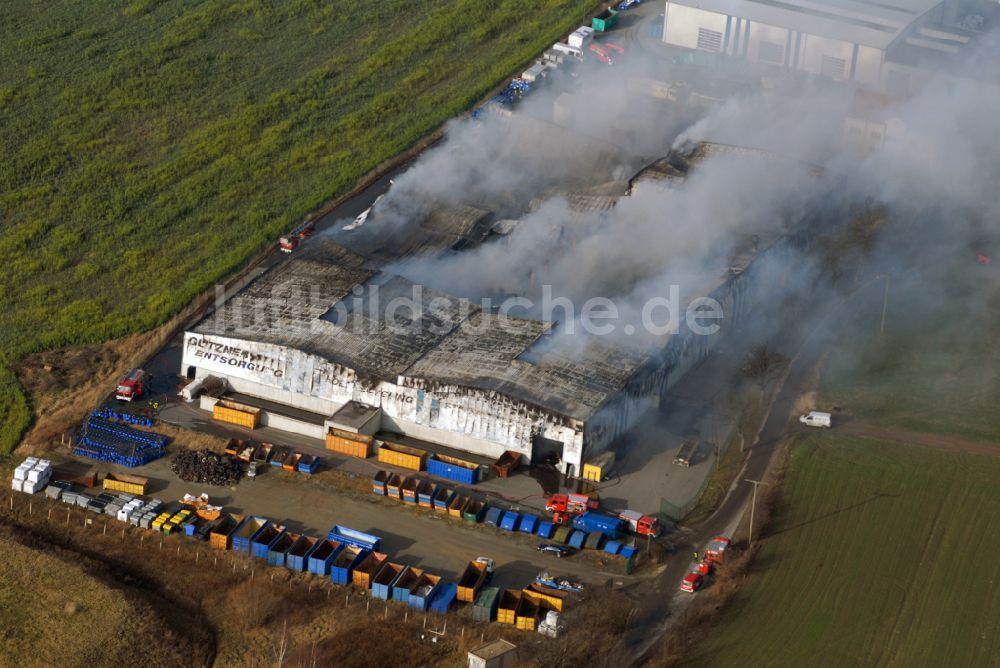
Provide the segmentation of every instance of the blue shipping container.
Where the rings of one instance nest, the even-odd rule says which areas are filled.
[[[538,516],[527,514],[521,517],[521,520],[519,530],[524,533],[531,534],[535,534],[539,520]]]
[[[423,610],[427,610],[430,603],[441,584],[432,584],[425,579],[422,584],[419,584],[410,595],[408,601],[408,605]]]
[[[616,541],[609,541],[605,544],[604,551],[607,553],[613,555],[618,554],[618,553],[622,546],[620,542]]]
[[[537,534],[538,536],[544,539],[550,539],[556,527],[553,522],[545,520],[538,523]]]
[[[454,602],[456,598],[458,586],[454,583],[449,583],[441,586],[431,600],[430,605],[430,610],[441,613],[446,613]]]
[[[584,531],[574,530],[570,536],[568,543],[569,546],[576,549],[582,549],[587,535]]]
[[[499,524],[502,513],[501,509],[494,507],[490,507],[487,511],[485,516],[484,523],[493,526],[498,526]]]
[[[351,545],[344,548],[330,565],[330,580],[336,584],[347,585],[351,583],[353,569],[370,551],[363,548]]]
[[[319,469],[320,458],[313,455],[303,455],[303,457],[299,460],[298,467],[299,472],[310,474],[314,473]]]
[[[302,572],[307,570],[309,556],[312,552],[321,542],[306,536],[301,536],[292,547],[286,555],[286,567],[294,571]]]
[[[393,584],[392,589],[392,599],[399,602],[407,603],[411,592],[419,576],[415,574],[410,567],[405,567]]]
[[[373,580],[371,588],[373,597],[382,600],[391,600],[393,595],[393,589],[396,582],[404,573],[406,569],[399,566],[398,564],[385,564]]]
[[[269,547],[266,556],[267,561],[269,565],[283,567],[286,563],[286,555],[289,549],[293,546],[297,539],[287,532],[282,534],[273,541]]]
[[[372,551],[378,551],[381,543],[381,538],[375,535],[369,534],[341,525],[336,525],[328,534],[327,538],[344,544],[357,546]]]
[[[232,542],[232,550],[237,552],[250,553],[253,539],[255,538],[269,526],[270,521],[265,518],[257,516],[249,516],[241,523],[233,533]],[[253,526],[257,526],[250,535],[241,535],[247,528]]]
[[[453,490],[443,487],[439,487],[433,496],[433,506],[435,510],[446,511],[448,505],[454,496],[455,492]]]
[[[501,528],[507,531],[514,531],[516,530],[519,518],[519,514],[513,511],[508,511],[503,516],[500,524]]]
[[[638,549],[634,547],[630,546],[624,546],[619,550],[619,555],[625,558],[632,558],[638,553]]]
[[[266,560],[269,547],[272,544],[285,533],[285,529],[277,525],[270,524],[257,534],[251,542],[250,552],[251,556]]]
[[[309,554],[308,559],[308,572],[318,575],[325,576],[329,575],[331,564],[344,548],[344,545],[338,542],[325,539],[319,541]]]
[[[468,485],[474,485],[478,480],[478,468],[469,468],[445,462],[435,458],[432,458],[427,461],[427,472],[431,475],[444,478]]]
[[[576,529],[586,532],[600,531],[612,537],[613,537],[623,529],[623,521],[618,518],[594,512],[586,512],[573,518],[572,526]]]

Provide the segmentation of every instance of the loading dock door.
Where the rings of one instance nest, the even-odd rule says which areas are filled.
[[[531,462],[535,466],[539,465],[548,460],[554,464],[562,461],[564,444],[560,441],[550,439],[540,436],[536,436],[533,443]]]

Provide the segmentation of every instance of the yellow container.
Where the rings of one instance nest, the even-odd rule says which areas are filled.
[[[213,419],[224,422],[244,427],[251,430],[259,427],[260,415],[260,409],[255,407],[248,406],[234,402],[220,400],[213,408]]]
[[[501,594],[501,599],[499,603],[497,615],[497,622],[503,624],[516,625],[516,609],[520,603],[521,593],[516,590],[504,590]]]
[[[418,471],[424,470],[427,457],[427,452],[419,449],[399,444],[391,444],[387,442],[381,445],[378,451],[378,461],[403,468]]]
[[[615,462],[615,456],[613,452],[603,452],[589,462],[584,463],[583,470],[583,479],[596,482],[600,482],[607,478]]]
[[[535,602],[526,597],[522,597],[516,612],[516,621],[515,626],[519,629],[529,631],[535,631],[537,626],[538,606]]]
[[[544,592],[534,588],[526,588],[522,591],[522,595],[528,598],[541,608],[550,609],[562,612],[564,605],[564,596],[557,595],[566,593],[556,590],[552,592]]]
[[[447,508],[449,515],[461,519],[465,508],[470,502],[470,498],[463,495],[456,495],[454,499],[449,504]]]
[[[148,482],[148,478],[123,474],[108,473],[103,481],[103,489],[109,491],[113,491],[129,493],[137,495],[145,495]]]

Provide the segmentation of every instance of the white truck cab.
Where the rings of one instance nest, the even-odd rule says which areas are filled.
[[[799,419],[799,422],[807,426],[823,428],[831,428],[831,414],[826,412],[812,411],[808,413],[801,415]]]

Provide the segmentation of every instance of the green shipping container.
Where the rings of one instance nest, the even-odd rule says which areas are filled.
[[[609,8],[603,11],[592,19],[592,28],[596,31],[604,32],[612,29],[618,22],[619,17],[617,12]]]
[[[477,598],[473,607],[472,614],[474,620],[482,622],[491,622],[495,617],[500,597],[500,589],[496,587],[486,587],[481,590]]]
[[[554,532],[553,541],[556,543],[565,545],[574,530],[572,526],[561,526]]]

